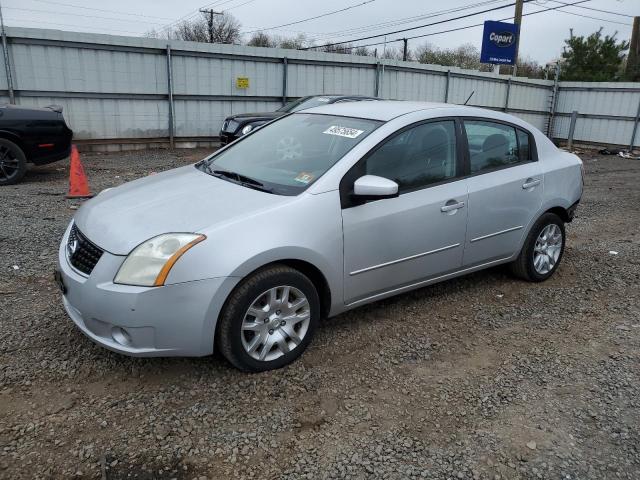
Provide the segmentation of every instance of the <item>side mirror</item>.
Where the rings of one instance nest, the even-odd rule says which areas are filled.
[[[399,195],[398,190],[399,188],[397,183],[393,181],[383,177],[372,175],[366,175],[357,179],[354,184],[353,194],[357,200],[373,200],[397,197]]]

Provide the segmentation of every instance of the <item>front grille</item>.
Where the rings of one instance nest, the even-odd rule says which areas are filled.
[[[74,223],[70,232],[67,244],[67,256],[71,265],[79,271],[89,276],[103,254],[103,250],[98,247],[88,240],[80,231]]]

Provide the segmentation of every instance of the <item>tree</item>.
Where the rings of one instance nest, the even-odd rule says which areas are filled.
[[[416,50],[415,57],[418,62],[446,66],[454,66],[467,69],[482,70],[489,70],[489,67],[480,63],[480,52],[473,44],[465,44],[453,49],[439,48],[431,44],[427,43]]]
[[[298,49],[306,47],[311,45],[311,43],[304,34],[300,33],[295,37],[287,37],[278,39],[278,47],[286,49]]]
[[[226,13],[213,16],[213,21],[211,30],[213,43],[235,44],[239,44],[241,40],[240,30],[241,24],[233,15]],[[180,40],[210,43],[208,19],[204,16],[191,20],[186,20],[169,30],[169,37]]]
[[[267,34],[261,31],[254,33],[247,43],[248,46],[265,47],[269,47],[274,48],[278,42]]]
[[[403,58],[403,52],[402,48],[386,47],[386,49],[383,48],[383,51],[381,55],[381,58],[385,59],[402,60]]]
[[[563,60],[560,79],[567,81],[619,81],[622,77],[622,69],[626,51],[629,47],[629,43],[625,41],[616,42],[616,32],[612,36],[607,35],[602,37],[602,28],[587,37],[581,36],[574,36],[571,30],[570,38],[565,40],[565,45],[562,55]]]
[[[358,47],[354,48],[351,50],[351,54],[359,56],[371,56],[372,54],[367,47],[361,46],[363,47]]]
[[[528,57],[519,56],[517,60],[517,75],[522,77],[533,78],[537,78],[541,79],[545,78],[546,71],[544,67],[536,61]],[[511,75],[513,66],[509,65],[501,65],[500,73],[506,75]]]

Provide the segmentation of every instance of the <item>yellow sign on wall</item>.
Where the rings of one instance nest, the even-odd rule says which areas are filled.
[[[249,78],[247,77],[237,77],[236,80],[236,88],[241,89],[248,89],[249,87]]]

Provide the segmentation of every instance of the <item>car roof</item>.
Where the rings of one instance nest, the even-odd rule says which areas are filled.
[[[402,115],[417,111],[439,109],[450,110],[442,115],[469,115],[488,116],[489,111],[474,107],[455,105],[443,103],[386,100],[371,102],[356,102],[334,103],[304,110],[304,113],[319,114],[326,114],[362,118],[375,120],[388,121]]]
[[[307,100],[315,98],[325,98],[330,99],[331,103],[341,100],[346,100],[350,99],[359,100],[381,100],[380,98],[362,95],[355,95],[333,94],[320,94],[318,95],[311,95],[302,97],[298,100]]]

